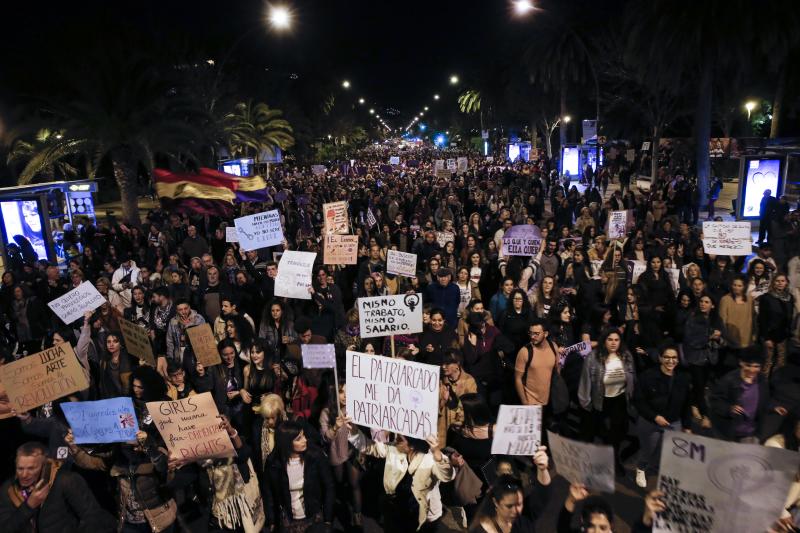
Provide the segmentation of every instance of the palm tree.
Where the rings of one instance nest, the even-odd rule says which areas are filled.
[[[55,165],[69,158],[83,158],[90,168],[88,177],[93,178],[101,164],[109,164],[120,192],[123,218],[130,223],[139,225],[137,182],[141,169],[151,172],[157,156],[183,163],[194,161],[192,151],[198,147],[195,142],[198,113],[192,103],[183,98],[178,84],[169,76],[170,72],[157,71],[148,61],[133,59],[128,51],[122,54],[112,53],[102,56],[87,69],[76,67],[60,78],[61,98],[42,107],[42,121],[60,134],[48,137],[46,142],[33,143],[29,161],[18,177],[20,185],[31,182],[37,174],[46,173]]]
[[[236,157],[258,157],[263,151],[278,148],[285,150],[291,147],[294,143],[293,130],[287,121],[281,117],[281,110],[271,109],[266,103],[256,103],[249,101],[237,103],[231,111],[223,117],[223,127],[231,156]]]
[[[45,128],[37,130],[32,139],[14,135],[6,162],[8,166],[19,180],[20,175],[16,171],[20,166],[24,169],[36,158],[45,158],[49,152],[48,148],[63,138],[63,132]],[[32,167],[41,168],[39,175],[43,182],[54,181],[60,177],[68,179],[75,179],[81,171],[66,158],[51,159],[52,163],[48,166],[42,161],[33,161]],[[91,169],[87,168],[87,174],[91,174]],[[31,180],[26,177],[25,184]]]
[[[481,95],[480,91],[473,89],[468,89],[458,97],[458,103],[460,111],[466,114],[479,113],[480,119],[480,128],[482,132],[484,128],[483,117],[483,111],[481,108]]]

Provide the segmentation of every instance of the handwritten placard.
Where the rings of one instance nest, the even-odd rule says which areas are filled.
[[[132,400],[128,397],[117,397],[99,401],[67,402],[61,404],[61,408],[72,430],[76,444],[91,444],[135,441],[139,428]]]
[[[501,254],[505,256],[534,256],[538,254],[541,248],[542,241],[540,229],[534,225],[517,225],[511,227],[503,234]]]
[[[422,298],[416,293],[412,294],[358,298],[357,302],[359,314],[360,334],[361,338],[369,338],[400,334],[407,334],[418,333],[422,331]]]
[[[219,413],[211,393],[205,392],[181,400],[154,402],[147,402],[147,408],[172,457],[191,460],[197,460],[207,458],[226,458],[235,456],[236,452],[226,431],[220,427]]]
[[[354,235],[338,235],[332,234],[324,236],[324,264],[329,265],[353,265],[357,264],[358,245],[358,236]]]
[[[221,363],[221,358],[217,346],[217,342],[208,323],[197,325],[186,329],[186,334],[196,358],[197,362],[206,367],[214,366]]]
[[[456,162],[457,164],[457,173],[460,174],[465,173],[468,169],[468,158],[466,157],[459,157]]]
[[[128,353],[132,354],[151,366],[155,367],[156,363],[149,336],[147,330],[143,327],[139,325],[120,317],[119,322],[120,326]]]
[[[225,228],[226,232],[226,242],[230,243],[234,243],[238,242],[238,229],[234,226],[229,226]]]
[[[400,163],[400,157],[398,156],[391,156],[389,161],[391,165],[399,165]]]
[[[614,454],[612,446],[597,445],[571,440],[548,431],[548,440],[554,463],[559,474],[571,483],[583,484],[590,490],[614,493]]]
[[[48,402],[56,400],[72,393],[87,389],[89,385],[86,375],[70,343],[62,343],[46,350],[7,364],[0,366],[0,379],[5,387],[11,406],[17,413],[29,411]]]
[[[317,254],[312,252],[305,252],[290,250],[286,250],[280,259],[277,276],[275,282],[275,296],[280,296],[298,299],[310,300],[311,296],[308,290],[311,286],[312,280],[312,268]]]
[[[622,210],[618,211],[611,211],[608,218],[608,235],[609,239],[621,238],[625,236],[626,232],[628,215],[628,211]]]
[[[566,359],[569,354],[575,352],[579,353],[583,358],[589,355],[592,351],[591,343],[587,341],[582,341],[572,345],[563,349],[560,354],[559,359],[559,367],[563,366]]]
[[[752,243],[751,226],[750,222],[725,222],[703,221],[703,245],[705,253],[712,255],[746,256],[752,253]]]
[[[440,370],[438,366],[347,351],[346,356],[346,411],[356,424],[393,432],[420,439],[436,434],[438,419],[439,381]]]
[[[332,368],[336,366],[335,347],[333,344],[302,344],[301,349],[303,364],[303,368]]]
[[[108,301],[100,293],[91,282],[83,282],[77,287],[60,297],[48,303],[48,307],[66,324],[70,324],[82,317],[86,311],[93,311]]]
[[[256,250],[281,244],[284,239],[280,215],[277,209],[265,212],[241,217],[234,220],[241,249],[245,251]]]
[[[792,451],[753,444],[741,444],[679,432],[669,431],[664,432],[657,490],[663,491],[666,510],[655,517],[652,529],[654,533],[681,531],[701,531],[710,533],[767,531],[780,516],[788,493],[800,462],[800,454]]]
[[[455,234],[451,232],[447,232],[437,231],[436,234],[436,238],[437,242],[441,248],[444,248],[447,242],[455,242]]]
[[[348,202],[344,201],[339,202],[327,203],[323,204],[324,224],[324,230],[325,234],[347,234],[349,230]]]
[[[387,273],[392,274],[410,277],[416,277],[417,256],[416,254],[408,253],[390,249],[387,253],[387,265],[386,269]]]
[[[541,442],[542,416],[542,406],[501,405],[498,413],[496,427],[493,438],[491,450],[492,454],[510,455],[533,456]]]

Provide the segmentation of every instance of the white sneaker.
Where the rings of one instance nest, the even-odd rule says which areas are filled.
[[[641,488],[646,488],[647,486],[647,480],[645,471],[637,468],[636,471],[636,485]]]

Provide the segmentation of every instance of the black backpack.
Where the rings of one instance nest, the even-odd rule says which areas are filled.
[[[553,368],[550,385],[549,400],[553,413],[557,415],[566,412],[569,406],[569,393],[565,383],[559,372],[558,365],[558,355],[555,349],[555,344],[547,337],[547,343],[554,355],[556,361]],[[526,347],[528,354],[527,362],[522,376],[523,390],[527,379],[528,372],[532,362],[534,351],[533,346],[530,342]]]

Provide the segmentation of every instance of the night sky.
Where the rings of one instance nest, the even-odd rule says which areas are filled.
[[[431,102],[432,94],[439,92],[448,105],[455,106],[455,89],[447,86],[450,74],[457,73],[468,83],[469,73],[492,62],[498,54],[524,45],[527,24],[510,16],[510,2],[502,0],[459,1],[453,0],[392,2],[360,0],[287,0],[295,15],[292,31],[279,36],[265,29],[265,4],[260,0],[149,0],[137,1],[81,0],[77,1],[36,1],[7,3],[0,59],[0,109],[8,111],[22,97],[36,96],[40,93],[58,89],[58,70],[77,62],[125,36],[125,43],[147,43],[149,48],[163,49],[165,54],[173,53],[221,59],[244,34],[227,61],[244,69],[262,68],[281,76],[291,73],[337,84],[346,78],[353,83],[353,98],[364,96],[378,109],[397,108],[402,115],[392,122],[399,126]]]

